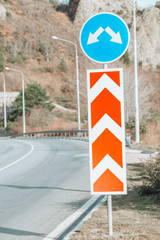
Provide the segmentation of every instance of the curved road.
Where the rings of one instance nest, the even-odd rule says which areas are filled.
[[[89,172],[88,149],[88,144],[84,142],[68,140],[41,139],[25,140],[12,140],[7,139],[3,140],[0,140],[0,240],[34,240],[43,239],[59,225],[63,221],[74,212],[78,209],[90,198],[89,183]]]

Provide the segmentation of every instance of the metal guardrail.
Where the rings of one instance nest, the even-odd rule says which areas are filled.
[[[56,138],[54,137],[65,138],[88,138],[88,130],[86,129],[82,129],[84,130],[61,130],[47,131],[31,132],[23,133],[12,136],[11,138],[36,138],[47,137],[51,137]],[[130,139],[127,135],[125,138],[126,144],[126,146],[131,147]]]
[[[11,138],[31,138],[48,137],[65,137],[63,138],[72,137],[84,137],[82,138],[88,137],[88,130],[86,129],[82,130],[63,130],[47,131],[31,132],[23,133],[12,136]]]

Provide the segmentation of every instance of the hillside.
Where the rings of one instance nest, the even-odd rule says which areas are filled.
[[[160,22],[160,10],[158,2],[155,7],[151,7],[146,9],[137,9],[137,31],[138,55],[138,60],[141,65],[145,70],[149,70],[150,68],[155,69],[160,66],[160,34],[159,30]],[[95,0],[89,1],[93,4],[88,5],[88,1],[80,0],[74,18],[74,24],[80,26],[84,21],[84,19],[87,19],[93,15],[100,12],[112,12],[118,15],[123,18],[128,25],[131,35],[131,41],[128,52],[129,52],[129,59],[132,60],[133,58],[133,1],[129,0],[114,1],[110,0],[101,0],[97,1]]]
[[[48,94],[53,102],[69,109],[73,110],[77,109],[76,79],[75,50],[73,45],[60,41],[51,39],[53,35],[70,40],[76,43],[78,47],[80,83],[80,96],[82,125],[83,129],[87,127],[86,116],[87,118],[87,98],[86,69],[102,68],[102,64],[97,64],[87,59],[82,52],[79,45],[79,33],[83,23],[85,22],[87,18],[100,11],[112,11],[120,15],[127,23],[130,28],[131,34],[131,43],[128,51],[121,60],[111,64],[107,67],[124,67],[125,95],[125,113],[126,121],[129,121],[129,117],[134,116],[134,77],[133,54],[133,37],[132,6],[130,2],[123,0],[123,4],[117,4],[116,0],[111,6],[111,0],[103,1],[99,1],[93,0],[89,8],[84,0],[79,1],[77,0],[70,1],[69,7],[62,5],[58,5],[53,1],[48,2],[43,0],[29,0],[25,1],[19,0],[7,0],[5,1],[0,1],[0,35],[4,40],[6,66],[23,71],[25,78],[25,88],[30,83],[39,83],[46,89]],[[141,118],[147,114],[147,119],[152,117],[156,112],[160,110],[160,74],[159,33],[158,29],[160,24],[159,20],[160,10],[157,6],[144,10],[137,10],[137,28],[138,50],[138,60],[139,64],[138,68],[139,82],[140,114]],[[35,109],[27,117],[27,131],[34,130],[48,129],[77,128],[77,115],[75,111],[62,111],[55,108],[52,113],[48,113],[40,114],[40,109]],[[5,71],[6,79],[6,87],[7,91],[19,91],[21,88],[21,83],[19,75],[9,71]],[[22,120],[21,118],[18,123],[12,123],[11,126],[16,133],[21,131],[20,124]],[[148,29],[146,24],[154,24]],[[0,84],[0,91],[3,91],[3,86]],[[154,42],[152,38],[154,35]]]

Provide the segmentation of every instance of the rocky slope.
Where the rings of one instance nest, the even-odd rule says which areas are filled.
[[[0,4],[0,21],[4,21],[6,18],[6,10],[3,6],[3,5]]]
[[[159,2],[157,2],[156,6],[144,10],[140,9],[137,9],[137,37],[138,59],[139,64],[145,69],[148,69],[160,67],[160,13]],[[77,26],[82,25],[88,18],[97,13],[102,12],[112,12],[118,15],[124,19],[128,25],[130,29],[131,36],[131,40],[128,52],[129,52],[129,56],[130,60],[133,60],[133,1],[129,0],[120,0],[122,1],[117,0],[111,1],[113,0],[87,0],[89,1],[84,0],[80,0],[79,3],[74,0],[74,5],[77,10],[74,19],[74,24]],[[76,2],[78,5],[76,7]]]
[[[23,71],[25,79],[25,89],[28,83],[40,83],[47,91],[54,103],[73,110],[77,110],[77,93],[76,78],[75,51],[74,45],[51,39],[53,35],[62,38],[70,40],[76,43],[78,49],[80,90],[81,117],[84,123],[82,127],[87,128],[87,96],[86,69],[98,69],[103,67],[102,64],[98,64],[91,61],[81,52],[79,41],[79,35],[82,25],[87,19],[87,18],[100,11],[111,11],[121,16],[127,23],[131,32],[131,40],[128,52],[128,56],[122,58],[118,61],[112,63],[107,67],[122,67],[124,71],[125,101],[125,107],[126,121],[128,121],[129,117],[134,115],[134,75],[133,52],[133,30],[132,1],[90,0],[86,1],[82,0],[73,0],[69,3],[71,20],[66,13],[60,11],[61,7],[58,5],[58,12],[55,5],[44,0],[29,0],[25,1],[19,0],[0,0],[0,35],[5,39],[5,52],[6,66]],[[159,6],[142,11],[140,8],[137,13],[137,33],[138,59],[139,63],[138,70],[139,83],[140,117],[150,113],[150,110],[159,111],[160,107],[160,101],[159,52],[159,10]],[[55,109],[51,115],[39,114],[40,109],[33,109],[32,113],[27,118],[27,131],[36,130],[67,128],[77,128],[77,112],[71,114],[59,112]],[[5,71],[7,91],[20,91],[21,87],[21,83],[19,75],[10,71]],[[17,133],[21,131],[21,124],[17,122],[17,126],[13,126]],[[3,91],[3,85],[0,83],[0,91]],[[41,122],[46,122],[46,125],[41,126]]]
[[[126,22],[129,23],[131,22],[132,6],[132,1],[124,0],[118,1],[120,0],[113,0],[115,1],[109,0],[87,0],[89,1],[84,0],[80,0],[75,17],[75,23],[80,23],[82,22],[93,15],[100,12],[113,12],[119,14],[120,14],[125,17]]]
[[[152,7],[147,9],[142,13],[142,15],[137,17],[137,43],[138,61],[141,66],[145,69],[155,69],[160,67],[160,9],[156,7]],[[129,51],[130,58],[133,59],[133,38],[132,36]],[[133,25],[131,28],[131,33],[133,33]]]

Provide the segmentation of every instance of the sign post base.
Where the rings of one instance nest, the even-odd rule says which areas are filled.
[[[113,235],[113,231],[112,216],[112,196],[110,195],[107,196],[108,208],[108,221],[109,231],[109,235],[112,236]]]

